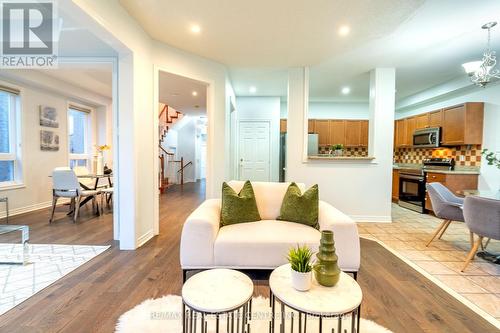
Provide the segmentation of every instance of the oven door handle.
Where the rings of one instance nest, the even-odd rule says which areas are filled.
[[[401,174],[400,177],[402,179],[419,180],[417,181],[423,182],[424,180],[425,179],[421,176],[415,176],[411,175]]]

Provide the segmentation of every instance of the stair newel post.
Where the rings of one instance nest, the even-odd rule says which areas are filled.
[[[185,184],[184,183],[184,168],[183,157],[181,157],[181,185]]]

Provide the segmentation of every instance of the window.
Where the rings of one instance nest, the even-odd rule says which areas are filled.
[[[68,113],[68,123],[69,145],[69,155],[70,167],[73,168],[77,166],[88,167],[89,163],[89,121],[90,110],[86,110],[78,107],[70,106]]]
[[[19,105],[19,91],[5,87],[0,87],[0,187],[15,185],[22,183],[22,176],[20,156],[20,141],[18,135],[21,131],[18,129]]]

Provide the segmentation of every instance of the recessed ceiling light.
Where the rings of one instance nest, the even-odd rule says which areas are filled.
[[[193,91],[192,94],[192,96],[197,96],[198,95],[197,91]]]
[[[255,86],[250,86],[249,88],[249,92],[252,93],[256,93],[257,89]]]
[[[179,93],[171,93],[171,96],[175,97],[179,96]]]
[[[350,27],[347,25],[342,25],[338,30],[338,34],[341,36],[347,36],[350,32]]]
[[[350,87],[344,87],[341,89],[341,93],[345,95],[349,94],[351,90],[350,91]]]
[[[190,27],[191,32],[197,34],[201,32],[201,27],[199,26],[200,25],[195,24],[191,25],[191,29]]]

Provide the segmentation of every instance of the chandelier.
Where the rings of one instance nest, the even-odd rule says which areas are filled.
[[[496,64],[496,52],[491,50],[490,46],[491,40],[491,29],[498,24],[496,22],[490,22],[483,25],[482,29],[488,30],[487,47],[483,54],[483,59],[480,61],[475,61],[466,63],[462,65],[466,72],[470,77],[471,81],[478,86],[485,87],[494,78],[500,79],[500,70],[497,68],[495,68]]]

